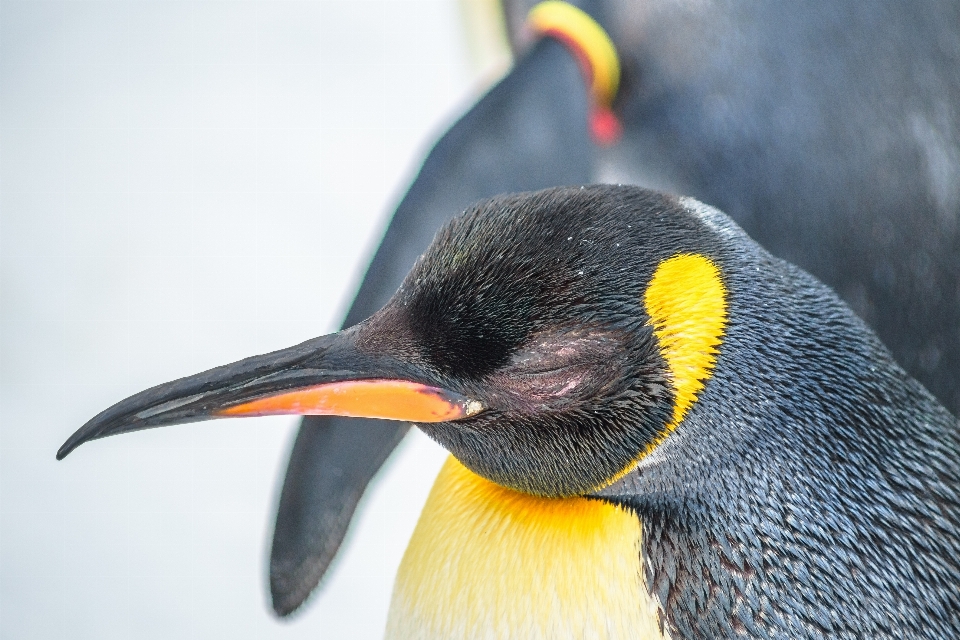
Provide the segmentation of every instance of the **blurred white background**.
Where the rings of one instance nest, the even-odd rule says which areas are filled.
[[[368,495],[342,555],[320,592],[291,623],[276,621],[267,604],[266,571],[277,493],[297,420],[289,418],[226,420],[143,432],[89,443],[58,464],[53,456],[64,439],[98,411],[143,388],[246,356],[288,346],[337,328],[389,215],[433,139],[481,89],[481,72],[467,51],[462,10],[457,2],[356,1],[280,2],[14,2],[0,2],[0,603],[1,638],[369,638],[382,634],[394,572],[444,453],[419,433],[405,442]]]

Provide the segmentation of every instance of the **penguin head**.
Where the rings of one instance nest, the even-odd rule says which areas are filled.
[[[474,472],[502,486],[541,496],[583,495],[614,482],[675,428],[712,372],[726,320],[726,293],[716,257],[720,245],[717,232],[675,198],[632,187],[560,188],[500,197],[479,203],[445,225],[387,305],[365,321],[344,331],[147,390],[111,407],[81,428],[60,450],[59,458],[86,440],[132,430],[217,417],[285,413],[350,415],[411,420]]]

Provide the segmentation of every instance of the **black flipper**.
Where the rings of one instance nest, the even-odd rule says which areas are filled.
[[[398,207],[343,325],[354,325],[382,307],[443,223],[477,200],[500,193],[533,190],[551,186],[589,183],[593,172],[593,147],[588,134],[588,95],[576,59],[558,42],[545,38],[517,63],[514,69],[443,136],[426,159],[417,178]],[[303,421],[292,452],[281,495],[271,555],[270,578],[273,607],[282,617],[296,610],[316,587],[340,546],[365,487],[407,431],[408,425],[382,421],[308,416]]]

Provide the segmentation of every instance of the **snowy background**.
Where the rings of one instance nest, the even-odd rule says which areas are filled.
[[[257,353],[282,348],[337,328],[389,215],[433,140],[482,89],[490,74],[467,50],[462,5],[456,2],[89,2],[1,1],[0,9],[0,638],[370,638],[382,634],[394,573],[444,452],[418,433],[403,444],[366,498],[343,553],[319,594],[291,621],[278,621],[269,610],[266,571],[276,501],[296,421],[286,417],[218,421],[143,432],[86,444],[60,464],[53,457],[63,440],[99,410],[143,388]]]

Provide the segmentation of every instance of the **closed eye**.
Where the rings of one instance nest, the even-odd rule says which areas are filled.
[[[599,364],[613,356],[622,348],[623,343],[617,333],[607,329],[599,329],[595,327],[580,327],[576,328],[536,335],[515,353],[504,371],[519,374],[548,374],[569,368],[592,364]]]
[[[624,345],[616,332],[596,327],[579,327],[573,329],[537,335],[514,354],[508,365],[490,377],[491,386],[510,395],[515,403],[530,409],[560,408],[570,402],[579,401],[591,395],[600,389],[607,378],[603,370],[616,369],[615,362]]]

